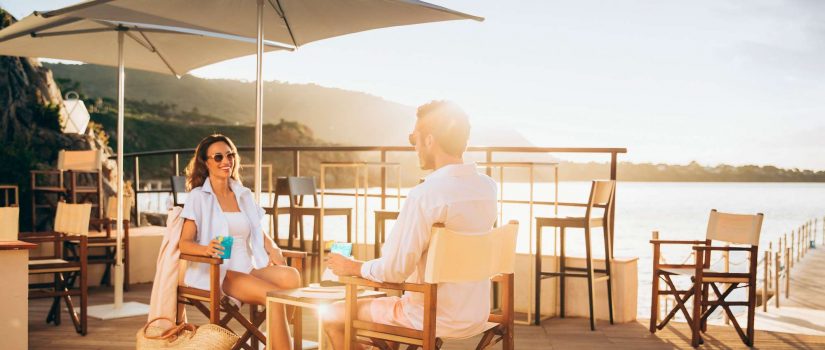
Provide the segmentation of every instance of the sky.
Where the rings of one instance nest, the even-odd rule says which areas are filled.
[[[365,92],[413,107],[437,98],[457,101],[470,115],[474,124],[497,128],[514,128],[536,146],[627,147],[629,152],[619,159],[637,162],[724,164],[751,164],[825,170],[825,0],[752,0],[542,1],[432,0],[437,4],[487,18],[484,22],[458,21],[375,30],[311,43],[293,52],[268,53],[264,61],[264,79],[315,84]],[[255,80],[254,56],[211,65],[191,72],[198,77]],[[48,10],[78,2],[74,0],[0,0],[0,5],[19,18],[37,10]]]

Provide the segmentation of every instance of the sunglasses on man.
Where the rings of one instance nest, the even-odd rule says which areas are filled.
[[[235,161],[234,160],[237,154],[233,152],[229,152],[225,154],[225,155],[221,153],[216,153],[211,156],[207,156],[207,159],[213,159],[215,162],[220,163],[223,161],[224,157],[225,157],[231,161]]]

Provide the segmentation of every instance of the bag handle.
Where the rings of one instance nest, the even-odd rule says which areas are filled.
[[[185,323],[177,324],[164,332],[158,336],[150,336],[146,334],[148,327],[153,323],[159,320],[165,320],[170,322],[174,324],[174,321],[167,317],[158,317],[145,324],[143,328],[143,334],[146,339],[157,339],[161,340],[170,339],[170,341],[174,341],[178,336],[179,333],[184,330],[188,330],[194,332],[190,334],[190,339],[194,334],[196,327],[190,324]]]

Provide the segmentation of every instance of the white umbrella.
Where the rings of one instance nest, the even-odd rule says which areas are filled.
[[[122,227],[123,187],[124,67],[162,73],[171,73],[179,77],[192,69],[231,58],[252,54],[256,48],[256,40],[233,35],[210,33],[196,30],[135,23],[85,19],[69,15],[59,15],[48,18],[34,14],[0,31],[0,55],[38,57],[73,60],[118,67],[118,78],[117,175],[117,238],[115,273],[115,300],[113,305],[102,305],[89,309],[89,314],[104,319],[144,314],[149,310],[144,304],[130,303],[124,307],[123,302]],[[266,42],[267,50],[293,49],[292,46]],[[259,41],[256,49],[263,49]],[[124,59],[127,55],[130,59],[127,64]]]
[[[262,97],[262,49],[260,44],[264,39],[282,43],[289,43],[296,47],[315,41],[342,35],[380,28],[443,21],[468,19],[482,21],[481,17],[474,16],[416,0],[199,0],[195,9],[191,0],[93,0],[49,12],[42,12],[45,17],[70,13],[82,17],[146,23],[190,28],[258,38],[257,64],[255,157],[255,181],[254,186],[256,202],[260,199],[261,186],[263,102]],[[270,27],[264,33],[264,23]]]

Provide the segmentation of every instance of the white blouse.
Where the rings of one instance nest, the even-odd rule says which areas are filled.
[[[192,189],[187,198],[181,217],[194,221],[197,227],[196,242],[201,245],[207,245],[215,238],[220,235],[226,235],[229,231],[229,224],[214,193],[208,177],[202,186]],[[241,211],[247,217],[250,227],[250,237],[249,242],[252,254],[252,263],[255,268],[262,268],[268,265],[268,255],[264,247],[263,227],[262,223],[265,213],[263,209],[255,203],[252,192],[235,180],[230,179],[230,187],[235,196]],[[210,285],[208,264],[202,263],[189,263],[184,280],[187,286],[204,289],[208,289]],[[223,263],[220,268],[220,283],[222,284],[228,265]],[[237,253],[233,251],[233,257]]]

